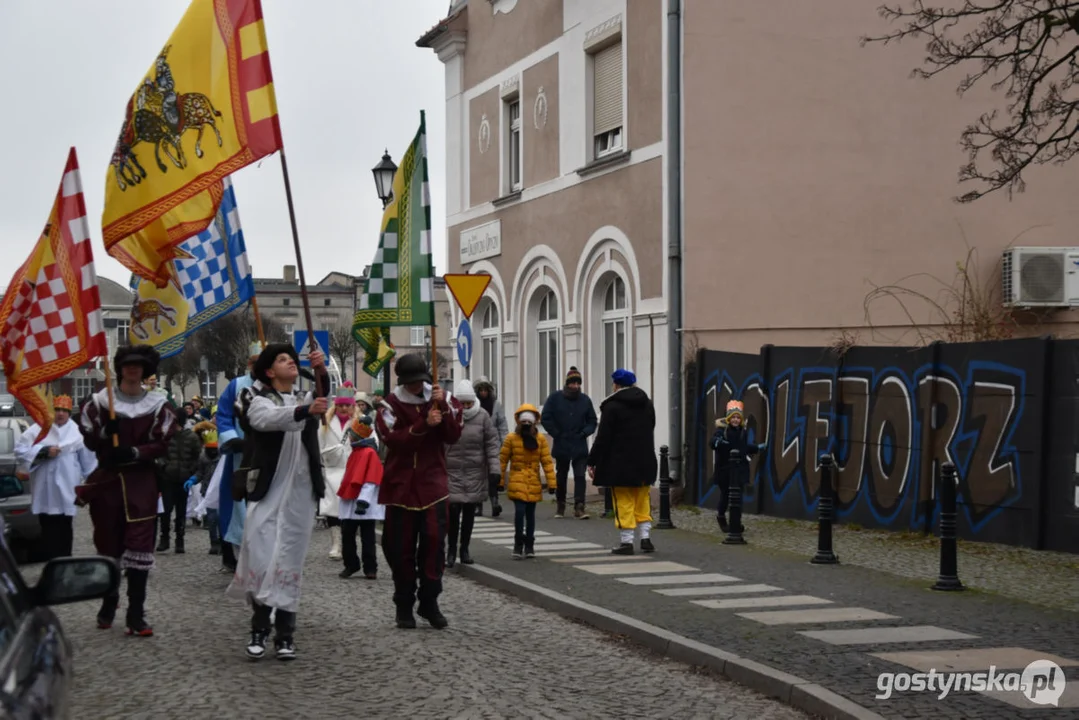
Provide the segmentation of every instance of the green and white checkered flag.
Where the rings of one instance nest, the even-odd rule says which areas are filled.
[[[396,353],[390,342],[389,327],[394,326],[433,326],[435,321],[430,199],[426,147],[425,113],[421,110],[421,123],[415,138],[404,155],[393,181],[393,199],[384,212],[379,244],[352,328],[353,336],[365,351],[364,371],[375,377]]]

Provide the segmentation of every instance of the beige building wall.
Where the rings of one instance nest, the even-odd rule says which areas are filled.
[[[1079,165],[1039,168],[1027,173],[1028,191],[1010,200],[1001,192],[965,206],[952,200],[967,189],[957,183],[957,170],[966,159],[957,142],[963,128],[1002,100],[985,89],[956,97],[956,73],[921,82],[908,77],[926,52],[920,43],[859,47],[859,37],[888,30],[872,2],[849,0],[718,3],[707,0],[686,0],[684,58],[685,320],[688,341],[716,349],[756,352],[761,345],[829,345],[842,327],[856,333],[859,343],[883,343],[902,338],[910,323],[893,302],[875,303],[869,324],[863,305],[868,291],[911,275],[928,274],[950,283],[969,246],[978,250],[978,273],[986,287],[999,285],[999,256],[1008,245],[1078,246],[1079,204],[1074,197]],[[1074,332],[1075,313],[1061,311],[1034,332]],[[908,306],[919,323],[933,318],[926,302],[910,301]],[[935,296],[940,286],[925,278],[902,284]]]

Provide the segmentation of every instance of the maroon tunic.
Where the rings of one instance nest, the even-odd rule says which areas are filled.
[[[376,424],[379,435],[388,450],[379,495],[379,504],[400,507],[410,510],[423,510],[447,498],[449,494],[444,445],[457,443],[462,430],[462,409],[455,397],[441,403],[442,421],[439,426],[429,427],[425,420],[432,403],[412,404],[401,400],[397,393],[405,393],[401,387],[384,400],[391,408],[380,408],[376,416]],[[392,429],[388,421],[392,418]]]
[[[113,445],[105,430],[109,415],[107,390],[102,390],[87,400],[81,411],[80,426],[86,447],[97,454],[99,466],[78,490],[79,498],[88,502],[94,529],[94,543],[98,554],[119,559],[121,567],[148,571],[154,566],[154,521],[157,515],[158,491],[154,460],[166,454],[170,438],[178,429],[176,419],[162,394],[144,393],[138,399],[115,392],[114,406],[119,425],[119,445],[137,448],[139,458],[131,464],[113,465],[109,458]]]

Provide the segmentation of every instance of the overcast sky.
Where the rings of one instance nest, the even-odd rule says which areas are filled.
[[[397,163],[418,126],[420,109],[426,109],[436,270],[445,268],[444,68],[432,51],[415,47],[415,40],[446,15],[448,0],[262,0],[283,139],[287,153],[307,280],[312,284],[334,269],[358,275],[376,251],[382,211],[371,173],[386,147]],[[4,138],[0,176],[0,287],[4,287],[39,237],[57,190],[70,145],[77,148],[99,275],[126,284],[131,274],[103,251],[100,220],[108,165],[127,101],[188,7],[187,0],[0,0],[0,137]],[[276,154],[232,175],[246,244],[257,277],[279,277],[283,266],[295,262],[279,158]]]

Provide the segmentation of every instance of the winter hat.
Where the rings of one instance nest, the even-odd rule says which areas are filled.
[[[362,403],[366,403],[370,408],[373,404],[370,397],[367,393],[362,391],[357,391],[354,396],[354,400],[357,404]]]
[[[299,362],[299,357],[295,348],[290,343],[270,343],[262,350],[255,363],[251,373],[252,377],[266,385],[271,385],[270,379],[267,374],[280,354],[288,354],[298,366]]]
[[[345,381],[337,390],[335,394],[334,401],[335,405],[355,405],[355,392],[351,382]]]
[[[515,418],[518,423],[526,422],[530,422],[534,424],[538,421],[539,411],[533,404],[525,403],[518,408],[515,413]]]
[[[73,402],[71,397],[67,395],[59,395],[54,398],[53,404],[54,410],[65,410],[69,412],[73,411]]]
[[[581,373],[575,366],[571,366],[567,374],[565,382],[566,386],[575,384],[578,385],[582,384],[583,380]]]
[[[729,421],[732,417],[737,416],[740,418],[744,419],[744,405],[742,401],[732,400],[727,403],[725,418]]]
[[[156,374],[160,357],[159,352],[149,345],[142,344],[125,346],[118,349],[114,357],[114,369],[117,376],[121,375],[122,366],[133,364],[140,364],[143,369],[143,378],[147,378]]]
[[[471,381],[467,379],[463,379],[458,381],[454,389],[454,394],[460,402],[475,402],[477,397]]]
[[[423,356],[417,353],[411,353],[402,356],[395,362],[394,371],[399,385],[407,385],[416,382],[423,381],[428,383],[432,383],[432,378]]]
[[[218,432],[215,430],[208,430],[202,436],[204,448],[218,448]]]
[[[361,438],[365,439],[371,436],[373,429],[372,425],[373,423],[372,418],[368,415],[367,415],[354,419],[350,427],[352,431]]]
[[[611,377],[614,384],[620,387],[630,387],[636,384],[637,380],[636,376],[631,370],[625,369],[618,369],[612,373]]]

